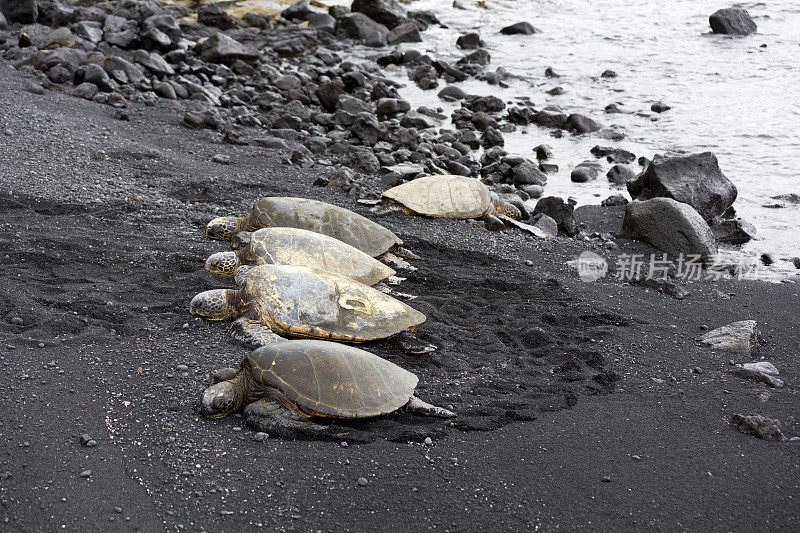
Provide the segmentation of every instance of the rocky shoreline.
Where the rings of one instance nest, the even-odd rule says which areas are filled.
[[[408,65],[411,82],[424,84],[486,74],[472,62],[452,66],[421,55],[376,49],[376,63],[348,61],[350,42],[328,31],[244,16],[242,23],[209,6],[199,22],[180,21],[181,9],[137,2],[107,3],[84,9],[39,2],[39,27],[12,22],[5,34],[0,75],[2,166],[3,319],[0,331],[1,384],[7,393],[0,420],[0,507],[4,523],[18,530],[76,529],[303,530],[475,529],[490,523],[501,529],[601,527],[608,530],[790,527],[796,520],[796,424],[796,285],[733,280],[580,280],[568,262],[590,251],[618,269],[620,254],[661,254],[646,244],[620,237],[626,205],[578,208],[560,198],[544,198],[533,207],[526,201],[546,187],[547,160],[526,160],[504,154],[497,143],[510,123],[559,113],[507,105],[490,97],[465,98],[457,131],[439,132],[435,110],[414,110],[398,97],[380,64]],[[221,327],[188,317],[190,296],[220,283],[202,270],[203,260],[221,247],[203,237],[202,228],[215,215],[245,212],[255,198],[270,195],[306,196],[346,206],[391,228],[419,257],[401,285],[428,319],[418,334],[440,348],[432,355],[414,357],[379,342],[368,349],[417,373],[426,398],[456,410],[455,422],[420,420],[399,413],[383,419],[340,425],[323,442],[273,438],[246,430],[241,419],[208,422],[197,416],[195,403],[216,369],[240,362],[244,349],[228,342]],[[446,172],[482,176],[498,195],[515,202],[526,224],[549,230],[549,238],[512,227],[491,233],[480,223],[427,219],[373,209],[368,203],[388,186],[424,174]],[[406,15],[411,23],[372,13],[369,20],[336,9],[325,19],[294,6],[287,17],[345,31],[350,19],[365,40],[404,36],[436,23],[431,14]],[[729,208],[730,194],[699,216],[695,228]],[[744,324],[726,337],[717,327],[755,319],[764,343]],[[553,119],[580,129],[592,123],[566,113]],[[749,351],[731,352],[724,343],[745,334]],[[657,164],[640,185],[669,181]],[[631,157],[598,149],[602,157]],[[661,197],[647,202],[687,204]]]

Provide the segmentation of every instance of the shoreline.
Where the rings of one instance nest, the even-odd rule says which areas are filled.
[[[766,442],[738,432],[730,422],[731,415],[760,413],[780,421],[788,438],[800,433],[794,422],[797,402],[797,285],[731,281],[686,283],[689,294],[682,301],[643,285],[618,283],[613,277],[587,284],[566,263],[588,250],[613,258],[601,243],[560,237],[543,241],[512,228],[490,233],[481,224],[374,212],[338,187],[316,186],[333,172],[318,160],[334,157],[297,142],[244,126],[222,130],[192,130],[183,125],[186,104],[158,98],[152,106],[132,99],[125,111],[52,91],[36,90],[36,79],[1,60],[0,69],[2,164],[3,321],[0,327],[1,384],[8,394],[0,418],[0,508],[11,529],[184,529],[476,530],[491,523],[498,529],[755,529],[789,527],[798,522],[796,442]],[[359,424],[342,424],[334,442],[270,438],[258,442],[240,418],[204,420],[193,409],[215,369],[236,364],[246,351],[229,341],[222,326],[191,318],[186,307],[194,294],[226,283],[202,270],[205,257],[225,247],[204,237],[202,228],[214,215],[243,214],[254,199],[269,195],[305,196],[345,206],[390,228],[419,256],[400,288],[419,297],[410,303],[429,316],[419,335],[440,348],[431,356],[412,357],[379,342],[366,348],[420,375],[420,394],[440,405],[453,404],[459,416],[457,425],[396,415]],[[754,318],[767,341],[755,355],[777,365],[787,386],[779,390],[731,375],[729,360],[751,360],[698,345],[693,339],[707,329]],[[618,253],[653,253],[648,245],[615,238]],[[589,231],[604,232],[605,211],[583,217]],[[386,184],[377,174],[362,170],[361,191]],[[82,446],[80,434],[90,434],[98,446]]]

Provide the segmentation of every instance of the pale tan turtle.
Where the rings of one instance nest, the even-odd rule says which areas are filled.
[[[191,314],[213,320],[234,320],[230,332],[233,337],[252,346],[261,346],[282,340],[282,336],[314,338],[356,343],[396,337],[401,347],[412,353],[430,352],[431,348],[408,334],[426,320],[425,315],[398,300],[366,285],[343,276],[292,265],[263,265],[250,268],[240,289],[219,289],[206,291],[195,296],[190,305]]]
[[[494,195],[484,184],[477,180],[469,177],[453,175],[433,175],[412,180],[385,191],[382,196],[385,202],[399,204],[409,211],[423,216],[462,219],[483,218],[494,225],[503,223],[497,218],[497,214],[514,219],[520,218],[521,214],[518,208]]]
[[[205,263],[206,270],[213,273],[233,276],[237,274],[237,270],[244,265],[281,264],[303,266],[322,271],[342,275],[368,285],[374,285],[396,273],[393,269],[354,247],[326,235],[302,229],[281,227],[277,228],[263,228],[252,233],[248,242],[238,250],[213,254]]]
[[[455,416],[452,411],[426,403],[414,395],[418,380],[417,376],[386,360],[359,348],[331,342],[315,340],[293,340],[274,343],[255,350],[244,359],[239,370],[226,368],[216,374],[225,378],[204,391],[200,407],[201,413],[210,418],[220,418],[236,412],[243,408],[247,423],[257,430],[280,434],[296,431],[317,431],[325,428],[316,421],[327,419],[362,419],[380,416],[400,410],[419,415],[443,417],[447,418]]]
[[[267,197],[255,202],[250,214],[245,217],[219,217],[210,221],[206,228],[206,235],[210,238],[229,241],[240,232],[251,232],[262,228],[275,227],[286,227],[303,229],[329,236],[346,243],[373,257],[379,257],[394,247],[401,245],[403,241],[388,229],[358,214],[344,208],[314,200],[290,197]]]

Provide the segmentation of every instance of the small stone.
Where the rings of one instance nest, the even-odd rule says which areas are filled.
[[[188,366],[184,364],[179,364],[175,367],[177,371],[182,371],[180,372],[188,371]]]
[[[24,321],[21,317],[15,316],[10,319],[10,324],[20,326],[24,325]]]
[[[634,455],[630,458],[635,461],[640,461],[641,459],[642,458],[638,455]]]
[[[610,483],[612,480],[610,476],[603,476],[602,478],[602,482],[606,483]]]
[[[363,487],[368,485],[368,481],[366,478],[362,477],[359,477],[357,481],[358,485]]]
[[[703,372],[702,368],[697,366],[693,368],[693,372],[697,374],[702,374]]]
[[[114,512],[120,514],[124,511],[123,510],[122,508],[117,506],[118,507],[114,507]]]
[[[344,448],[348,447],[348,445],[347,441],[341,441],[340,444],[340,446]]]
[[[221,164],[227,165],[231,163],[231,160],[229,156],[221,154],[215,154],[212,159],[212,161],[216,163]]]
[[[83,470],[79,475],[79,477],[84,478],[88,478],[92,476],[92,471],[90,470]]]
[[[525,260],[525,265],[531,267],[533,266],[533,261],[529,260]]]
[[[254,441],[258,442],[262,442],[264,441],[268,438],[268,434],[264,432],[258,432],[254,434],[253,439]]]
[[[433,444],[433,440],[429,437],[426,437],[424,440],[424,444],[429,446]]]

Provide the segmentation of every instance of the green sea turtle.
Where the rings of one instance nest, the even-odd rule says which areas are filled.
[[[402,245],[402,240],[386,228],[358,214],[343,208],[322,202],[303,198],[283,197],[267,197],[255,202],[250,214],[245,217],[219,217],[210,221],[206,228],[206,234],[209,238],[229,241],[240,232],[251,232],[261,228],[276,227],[286,227],[303,229],[329,236],[346,243],[373,257],[379,257],[394,247]]]
[[[216,253],[208,258],[205,264],[207,272],[234,276],[242,265],[282,264],[303,266],[318,270],[342,275],[368,285],[374,285],[386,278],[395,274],[394,270],[371,256],[343,242],[328,236],[302,229],[280,227],[260,229],[252,233],[249,242],[243,247],[234,251]]]
[[[386,360],[359,348],[326,341],[312,340],[295,340],[279,342],[257,349],[245,357],[239,370],[229,369],[216,373],[225,375],[225,379],[204,390],[199,410],[207,417],[220,418],[236,412],[243,408],[246,422],[258,430],[279,433],[283,430],[311,431],[325,429],[315,422],[319,419],[360,419],[376,417],[400,410],[419,415],[434,416],[449,418],[456,415],[449,410],[426,403],[414,395],[418,380],[417,376]]]
[[[252,346],[261,346],[283,340],[281,336],[304,337],[349,342],[364,342],[395,337],[402,348],[413,353],[425,353],[431,349],[410,335],[409,331],[425,321],[426,316],[405,304],[373,288],[343,276],[292,265],[262,265],[250,268],[240,289],[219,289],[206,291],[195,296],[190,305],[191,314],[213,320],[234,320],[230,330],[231,336]]]
[[[497,214],[516,220],[522,216],[518,208],[494,195],[483,183],[470,177],[451,175],[433,175],[412,180],[385,191],[382,196],[385,202],[399,204],[411,212],[425,216],[461,219],[481,218],[493,226],[502,225],[502,221],[498,219]]]

